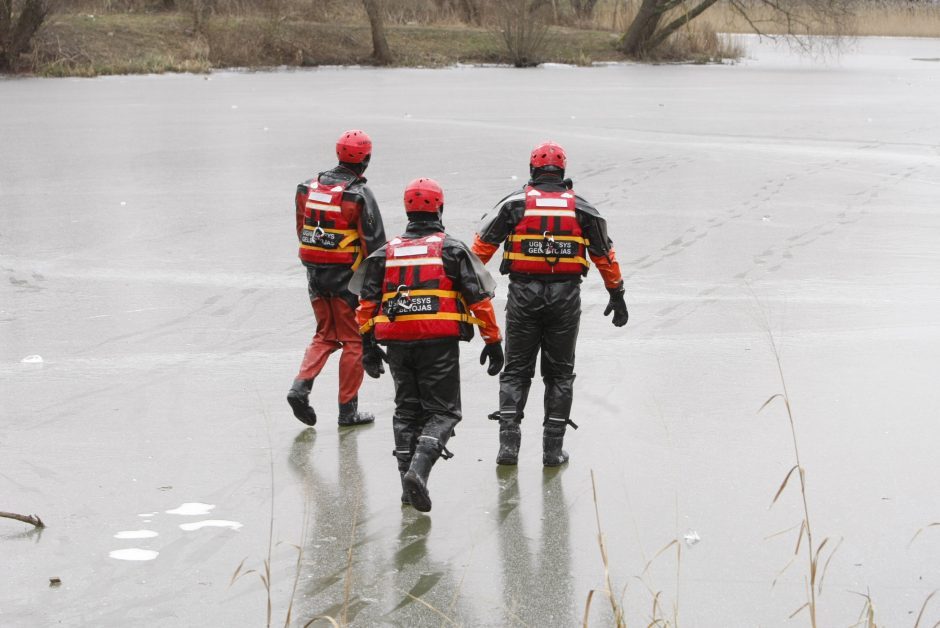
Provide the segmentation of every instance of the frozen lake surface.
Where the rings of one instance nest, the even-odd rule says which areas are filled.
[[[851,625],[870,594],[879,624],[909,627],[940,580],[940,527],[922,528],[940,520],[940,386],[940,66],[937,40],[863,39],[839,57],[809,59],[749,38],[747,61],[727,66],[619,66],[588,68],[329,69],[286,72],[0,81],[0,510],[39,514],[49,526],[43,532],[0,518],[0,626],[260,626],[266,622],[266,590],[255,572],[230,584],[236,568],[262,570],[271,539],[273,624],[282,626],[297,573],[292,626],[325,614],[358,625],[579,626],[590,590],[605,588],[594,507],[606,536],[611,578],[630,625],[648,625],[657,591],[663,616],[691,627],[808,625],[807,617],[786,618],[805,601],[806,554],[778,577],[793,555],[803,508],[795,480],[768,509],[795,456],[783,404],[757,409],[782,387],[769,337],[774,335],[792,405],[815,543],[841,544],[828,566],[819,603],[820,626]],[[496,469],[497,425],[485,418],[496,406],[497,382],[478,365],[479,339],[462,350],[464,419],[451,443],[456,457],[435,467],[430,486],[435,507],[428,517],[401,506],[391,432],[392,380],[366,380],[360,405],[378,416],[375,426],[341,431],[335,426],[336,361],[314,388],[320,424],[305,431],[283,400],[314,327],[293,227],[293,186],[332,163],[332,143],[344,128],[367,129],[376,144],[369,176],[391,236],[405,225],[399,195],[409,179],[428,175],[443,183],[449,232],[469,242],[481,214],[524,181],[529,148],[548,137],[565,145],[576,188],[606,215],[625,275],[631,323],[618,330],[602,314],[607,297],[596,271],[585,282],[573,419],[582,426],[565,443],[573,458],[566,469],[546,473],[540,462],[540,381],[534,384],[518,470]],[[610,625],[610,605],[596,594],[590,625]],[[940,596],[928,605],[921,626],[940,621]],[[507,283],[500,277],[497,309],[502,315]]]

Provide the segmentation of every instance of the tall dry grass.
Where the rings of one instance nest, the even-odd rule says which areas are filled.
[[[841,538],[832,545],[833,537],[826,537],[814,546],[812,520],[810,516],[806,479],[806,470],[802,463],[791,401],[779,351],[773,334],[768,323],[767,330],[780,381],[781,391],[768,398],[757,412],[759,413],[778,400],[784,404],[791,435],[795,464],[789,469],[772,500],[771,506],[777,503],[795,473],[799,480],[799,493],[802,510],[802,519],[799,526],[793,558],[781,571],[778,578],[794,563],[801,553],[801,549],[805,546],[806,570],[804,575],[807,586],[806,601],[791,614],[791,618],[806,610],[812,628],[817,628],[817,610],[818,598],[822,593],[825,574],[834,555],[841,543]],[[867,598],[866,606],[871,609],[871,599]],[[823,556],[828,556],[821,567],[820,561]]]

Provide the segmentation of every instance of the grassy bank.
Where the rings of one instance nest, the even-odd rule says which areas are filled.
[[[53,17],[37,37],[29,63],[35,73],[44,76],[91,76],[107,74],[146,73],[171,71],[202,72],[215,68],[240,67],[313,66],[339,64],[368,64],[371,56],[371,34],[367,24],[329,24],[297,20],[273,20],[257,16],[217,17],[210,21],[206,34],[194,34],[190,19],[176,14],[128,14],[80,15],[58,14]],[[501,42],[495,33],[487,29],[453,25],[388,25],[387,36],[398,66],[440,66],[458,63],[501,63],[509,60]],[[618,36],[610,32],[553,27],[542,55],[545,61],[580,64],[623,59],[614,48]]]

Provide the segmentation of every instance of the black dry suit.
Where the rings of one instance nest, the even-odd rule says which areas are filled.
[[[556,449],[561,456],[561,443],[568,424],[574,425],[570,418],[573,395],[575,353],[581,311],[580,288],[582,273],[560,274],[529,274],[512,272],[509,260],[504,258],[500,270],[510,278],[505,331],[506,344],[504,369],[500,375],[499,416],[501,427],[501,443],[511,433],[512,446],[518,451],[519,422],[522,420],[537,357],[541,355],[541,373],[544,383],[544,428],[545,464],[559,464],[561,459],[552,459],[548,451]],[[485,219],[478,232],[478,239],[489,246],[503,244],[514,232],[525,212],[525,193],[522,189],[504,198]],[[589,241],[587,251],[592,258],[606,257],[612,249],[605,221],[593,206],[580,196],[576,196],[575,212],[584,238]],[[529,185],[542,192],[562,192],[570,188],[570,181],[550,176],[534,178]],[[502,464],[515,464],[515,452],[510,451],[505,460],[497,460]]]
[[[395,388],[395,409],[393,424],[396,458],[403,478],[417,452],[427,449],[427,472],[439,456],[449,457],[446,445],[462,415],[461,408],[458,340],[469,340],[473,334],[472,326],[461,324],[461,337],[386,341],[388,361]],[[493,297],[495,290],[495,281],[476,256],[459,240],[446,235],[442,252],[444,272],[468,305]],[[350,289],[358,293],[361,302],[381,303],[384,288],[386,252],[384,246],[364,261],[350,282]],[[444,228],[439,220],[410,221],[401,239],[414,239],[443,232]]]

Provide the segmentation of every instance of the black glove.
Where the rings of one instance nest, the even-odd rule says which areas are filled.
[[[614,313],[612,321],[615,327],[621,327],[627,324],[629,316],[626,304],[624,299],[625,289],[622,282],[617,288],[607,288],[610,298],[604,313],[605,318],[612,312]]]
[[[386,354],[377,343],[373,332],[362,335],[362,343],[363,347],[362,358],[362,364],[365,371],[371,378],[378,378],[386,372],[381,362],[389,362]]]
[[[487,358],[489,361],[489,365],[487,369],[487,373],[492,376],[496,375],[502,370],[504,363],[504,354],[502,349],[501,342],[497,341],[489,344],[486,344],[480,356],[480,365],[486,364]]]

